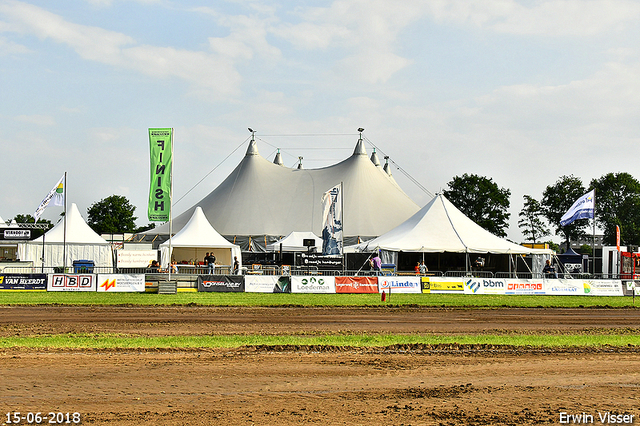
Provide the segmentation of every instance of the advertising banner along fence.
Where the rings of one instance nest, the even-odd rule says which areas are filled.
[[[47,290],[47,274],[0,274],[0,290]]]
[[[378,277],[339,277],[335,277],[335,285],[336,293],[354,293],[358,294],[369,293],[378,293]]]
[[[49,274],[48,278],[47,291],[88,291],[86,292],[96,291],[96,274]]]
[[[243,276],[235,275],[200,275],[198,278],[198,292],[245,292],[245,285]]]
[[[99,274],[98,277],[97,292],[145,292],[145,274]]]

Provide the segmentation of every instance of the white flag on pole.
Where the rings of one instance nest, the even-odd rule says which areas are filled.
[[[35,211],[34,216],[35,222],[37,222],[50,202],[53,200],[53,205],[60,206],[64,206],[64,202],[65,190],[64,174],[59,181],[47,195],[43,200],[40,205]]]
[[[579,198],[562,217],[560,223],[561,226],[565,226],[576,220],[588,218],[594,219],[595,199],[595,189]]]

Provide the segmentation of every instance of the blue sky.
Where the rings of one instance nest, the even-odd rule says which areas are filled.
[[[540,200],[543,189],[569,173],[581,178],[584,184],[609,172],[628,172],[640,179],[640,163],[636,157],[640,139],[640,2],[619,0],[471,0],[395,1],[391,0],[267,1],[70,0],[62,2],[0,0],[0,143],[2,161],[0,215],[5,220],[19,214],[33,214],[39,203],[66,170],[70,202],[75,202],[84,216],[89,205],[113,194],[126,196],[137,208],[138,224],[145,224],[149,180],[148,127],[175,127],[175,212],[181,213],[215,188],[239,162],[245,152],[249,126],[257,130],[260,154],[271,160],[280,147],[286,165],[294,166],[301,155],[306,168],[323,167],[348,157],[356,144],[358,127],[365,128],[364,136],[432,193],[441,191],[454,176],[470,173],[491,177],[499,186],[511,189],[511,224],[508,237],[520,241],[517,218],[525,194]],[[394,168],[394,178],[421,207],[431,198]],[[61,208],[50,206],[43,216],[55,222]]]

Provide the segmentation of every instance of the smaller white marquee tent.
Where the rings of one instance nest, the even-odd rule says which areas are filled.
[[[317,253],[322,253],[323,240],[312,232],[302,232],[294,231],[287,236],[267,246],[267,250],[276,252],[282,250],[283,252],[292,251],[308,251],[307,247],[303,245],[303,239],[315,239],[315,246]]]
[[[110,244],[94,231],[89,226],[82,217],[76,204],[72,203],[66,214],[66,238],[65,234],[65,219],[60,221],[42,236],[34,240],[18,244],[18,258],[22,261],[33,261],[36,267],[42,267],[43,245],[44,247],[44,267],[58,267],[63,266],[64,258],[64,253],[66,249],[66,267],[72,266],[74,260],[92,260],[95,266],[100,268],[113,267],[113,252]]]
[[[526,254],[553,254],[551,250],[532,249],[510,242],[491,233],[480,226],[466,216],[441,194],[439,194],[415,214],[397,227],[374,239],[346,248],[350,251],[372,251],[378,249],[393,251],[437,253],[447,252],[454,253]]]
[[[206,252],[213,253],[216,258],[216,265],[227,265],[232,269],[234,258],[236,255],[242,268],[241,251],[240,246],[233,244],[220,235],[211,225],[205,216],[202,209],[198,206],[187,223],[170,241],[168,240],[160,245],[161,255],[161,266],[167,269],[170,259],[179,263],[183,261],[192,262],[203,261]]]

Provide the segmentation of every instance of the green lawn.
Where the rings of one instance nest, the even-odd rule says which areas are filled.
[[[283,294],[261,293],[206,293],[188,292],[171,295],[164,295],[149,293],[123,293],[0,291],[0,305],[192,305],[215,306],[387,306],[408,305],[430,307],[473,307],[482,308],[505,307],[555,307],[560,308],[585,307],[636,308],[633,297],[575,296],[527,296],[439,294],[393,294],[383,303],[379,294]]]

